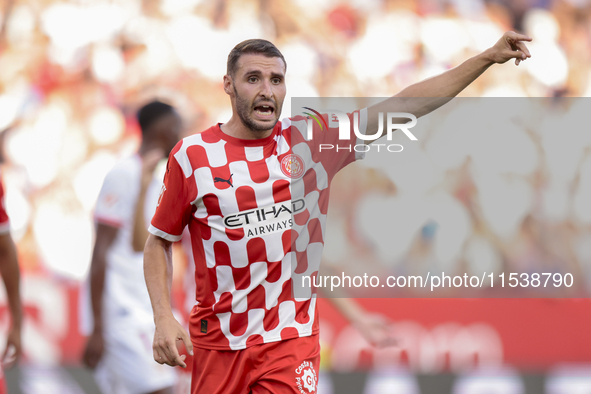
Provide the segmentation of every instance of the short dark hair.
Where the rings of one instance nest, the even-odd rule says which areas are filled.
[[[241,42],[234,47],[228,55],[227,68],[227,75],[234,75],[240,56],[244,54],[261,54],[267,57],[279,57],[287,68],[287,64],[282,54],[274,44],[264,39],[250,39]]]
[[[155,100],[141,107],[137,113],[137,119],[141,129],[143,135],[145,135],[151,125],[163,116],[174,112],[174,107],[168,104]]]

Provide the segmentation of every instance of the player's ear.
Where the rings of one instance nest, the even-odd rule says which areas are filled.
[[[232,86],[233,82],[232,78],[230,75],[226,74],[223,78],[223,85],[225,93],[229,95],[233,92]]]

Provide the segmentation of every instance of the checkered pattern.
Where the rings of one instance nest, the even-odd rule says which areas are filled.
[[[212,349],[229,350],[243,349],[252,345],[311,335],[318,332],[318,324],[315,293],[299,298],[294,297],[292,280],[301,276],[316,275],[320,264],[328,203],[329,184],[336,172],[357,158],[354,151],[342,150],[326,154],[318,149],[319,143],[351,144],[347,141],[338,141],[338,130],[315,130],[313,139],[307,140],[307,119],[301,117],[292,119],[287,118],[278,123],[269,137],[255,140],[240,140],[224,134],[218,125],[184,139],[171,152],[164,181],[163,193],[150,227],[151,233],[171,241],[179,241],[185,226],[189,226],[195,263],[196,303],[190,318],[190,331],[195,346]],[[305,171],[293,180],[282,167],[283,158],[294,154],[301,158]]]

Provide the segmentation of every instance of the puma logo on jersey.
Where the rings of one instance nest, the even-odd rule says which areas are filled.
[[[227,180],[220,177],[215,177],[214,179],[214,183],[220,182],[224,182],[229,184],[232,188],[233,186],[233,185],[231,181],[233,174],[231,174],[229,178]]]

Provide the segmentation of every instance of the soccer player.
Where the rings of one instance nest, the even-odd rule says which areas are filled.
[[[147,226],[153,214],[162,183],[154,177],[153,172],[158,162],[168,154],[180,137],[181,119],[173,107],[165,103],[154,101],[142,107],[136,115],[142,132],[142,143],[137,153],[119,163],[107,174],[98,198],[95,212],[96,228],[96,239],[91,263],[90,282],[91,301],[94,326],[88,340],[83,358],[84,363],[95,371],[96,382],[104,393],[170,394],[175,381],[175,371],[152,362],[151,338],[154,334],[153,316],[143,274],[143,247],[148,235]]]
[[[286,91],[286,62],[279,50],[270,41],[248,40],[239,44],[230,52],[222,87],[230,97],[233,113],[228,123],[215,125],[199,134],[189,136],[178,143],[170,154],[159,204],[151,223],[144,253],[145,275],[155,317],[154,358],[158,363],[185,367],[185,356],[178,355],[177,342],[182,341],[190,353],[194,352],[192,393],[312,393],[316,391],[319,361],[318,317],[315,294],[299,294],[295,279],[317,274],[321,256],[330,182],[337,171],[364,155],[349,149],[319,151],[320,144],[338,145],[340,135],[336,129],[315,132],[312,139],[307,137],[307,118],[301,117],[279,119]],[[397,95],[374,106],[349,114],[352,126],[357,117],[360,132],[373,135],[378,129],[378,112],[405,112],[419,117],[437,108],[455,96],[493,64],[515,59],[517,64],[531,55],[524,44],[530,38],[508,31],[493,47],[445,73],[408,87]],[[173,316],[170,304],[171,244],[179,239],[186,225],[190,231],[195,262],[196,300],[190,319],[190,337]],[[349,144],[358,141],[351,126]]]
[[[22,309],[20,295],[20,275],[17,257],[16,249],[10,234],[10,228],[9,219],[4,206],[4,190],[0,181],[0,272],[6,291],[11,318],[11,328],[8,334],[5,348],[0,366],[0,394],[7,393],[3,369],[11,367],[16,361],[21,353],[21,337]]]

